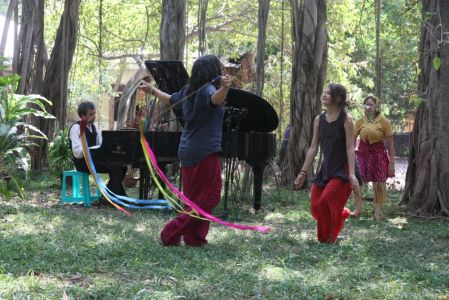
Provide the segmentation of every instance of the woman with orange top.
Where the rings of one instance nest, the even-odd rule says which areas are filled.
[[[389,120],[383,116],[380,110],[380,100],[373,96],[369,96],[364,99],[365,112],[365,116],[356,121],[355,126],[355,138],[360,135],[360,139],[356,153],[357,159],[364,182],[372,182],[374,191],[374,217],[378,222],[381,218],[381,209],[382,203],[387,199],[386,182],[387,177],[394,177],[395,173],[394,161],[395,153],[392,128]],[[360,211],[354,213],[359,215],[362,207],[360,203]]]

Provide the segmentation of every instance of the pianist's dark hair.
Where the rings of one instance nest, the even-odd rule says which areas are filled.
[[[214,55],[206,55],[197,59],[193,65],[190,80],[189,86],[187,92],[187,96],[196,91],[200,88],[206,83],[210,82],[218,76],[222,76],[221,64],[220,60]],[[194,99],[195,94],[188,99]],[[217,84],[214,85],[218,88]]]
[[[78,107],[77,112],[80,118],[85,115],[87,114],[88,110],[93,110],[95,109],[95,105],[93,102],[89,101],[83,101],[85,102],[81,102]]]

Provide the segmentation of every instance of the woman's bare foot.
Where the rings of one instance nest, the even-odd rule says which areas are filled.
[[[383,204],[379,203],[374,203],[374,216],[375,220],[379,222],[379,220],[380,222],[382,218],[381,209],[381,205]]]
[[[361,213],[361,211],[356,210],[350,213],[351,218],[356,218],[360,217]]]
[[[355,202],[355,208],[354,212],[351,212],[351,217],[356,218],[357,218],[361,215],[363,203],[362,198],[362,193],[359,185],[356,189],[353,189]]]
[[[381,215],[379,214],[374,214],[374,219],[378,222],[380,222],[382,219]]]

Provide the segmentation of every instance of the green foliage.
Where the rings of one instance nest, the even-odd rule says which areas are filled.
[[[5,175],[5,174],[1,176],[4,178],[0,178],[0,195],[6,198],[6,199],[10,199],[14,196],[17,195],[23,200],[25,197],[24,193],[24,189],[21,182],[19,181],[13,176]]]
[[[50,169],[55,176],[61,176],[64,170],[73,169],[72,153],[70,147],[69,139],[68,134],[68,129],[65,127],[63,131],[58,131],[54,140],[49,146],[48,157]]]
[[[266,60],[265,67],[265,82],[263,94],[263,97],[268,100],[278,113],[282,104],[284,113],[282,118],[280,118],[282,123],[278,127],[284,132],[290,121],[289,114],[290,116],[290,94],[291,72],[292,66],[291,61],[284,58],[283,70],[281,69],[280,54],[280,51],[274,55],[270,55]],[[283,96],[282,99],[280,93],[281,79],[281,73],[283,76]],[[281,146],[279,142],[277,146]]]
[[[0,56],[0,71],[3,71],[7,69],[7,67],[4,63],[8,61],[9,60],[5,57]]]
[[[432,62],[433,63],[433,67],[438,71],[439,70],[441,65],[441,61],[440,57],[436,56],[435,56]]]
[[[206,27],[210,28],[207,38],[208,52],[227,59],[235,59],[239,58],[248,51],[254,51],[257,43],[257,13],[257,1],[238,0],[234,1],[227,0],[223,1],[212,0],[208,2],[207,21]],[[187,32],[197,31],[197,27],[198,1],[189,1],[188,12],[189,23],[188,24]],[[196,55],[198,52],[197,36],[195,36],[189,41],[191,50],[190,56]]]
[[[26,117],[31,115],[46,118],[54,118],[52,115],[48,114],[43,103],[51,104],[48,100],[39,95],[28,95],[26,96],[14,94],[13,91],[17,86],[18,81],[20,77],[16,75],[4,76],[0,78],[0,176],[9,178],[11,177],[17,191],[22,191],[15,178],[9,175],[15,169],[17,165],[23,167],[27,165],[28,149],[35,144],[29,140],[35,138],[46,138],[45,134],[41,132],[38,128],[26,122]],[[9,196],[9,194],[3,191],[9,190],[10,184],[0,187],[0,195]],[[23,197],[23,193],[19,192],[19,196]]]
[[[98,99],[101,94],[112,90],[111,84],[115,82],[117,70],[119,66],[118,59],[101,60],[100,56],[109,58],[126,54],[131,55],[144,55],[158,53],[159,49],[159,38],[161,1],[147,1],[133,0],[124,2],[120,1],[103,1],[102,14],[102,24],[100,29],[99,22],[100,14],[99,1],[88,0],[81,2],[80,13],[80,23],[79,38],[71,71],[70,82],[69,106],[74,108],[81,99],[93,100]],[[127,62],[130,68],[136,68],[133,58],[128,58]],[[54,27],[60,21],[53,20]],[[60,14],[56,9],[55,12],[56,16]],[[102,37],[100,46],[100,30]]]
[[[413,106],[418,107],[420,106],[423,101],[425,101],[424,99],[415,94],[414,94],[410,96],[409,100],[412,104]]]
[[[328,10],[329,54],[327,81],[340,82],[347,86],[350,92],[350,100],[353,105],[351,109],[354,116],[358,117],[363,114],[362,101],[368,94],[375,94],[375,63],[376,55],[374,1],[354,0],[329,1]],[[381,29],[382,89],[383,113],[391,118],[395,130],[401,131],[407,116],[415,111],[416,107],[409,99],[416,89],[418,73],[417,63],[418,59],[418,45],[421,22],[421,14],[419,1],[398,0],[382,2]]]
[[[81,3],[79,39],[70,75],[69,90],[69,106],[74,108],[80,99],[98,99],[100,94],[111,91],[111,83],[115,82],[117,71],[119,67],[118,59],[99,59],[100,55],[111,58],[131,54],[140,54],[145,58],[157,59],[159,55],[159,36],[161,13],[161,1],[145,2],[134,0],[124,2],[114,1],[103,1],[103,10],[101,30],[99,26],[99,1],[87,0]],[[363,111],[361,104],[363,98],[367,95],[375,93],[375,59],[376,55],[374,1],[358,0],[337,0],[328,2],[327,27],[329,39],[327,82],[340,82],[349,89],[353,115],[357,117],[362,115]],[[414,113],[416,107],[410,99],[416,90],[418,74],[418,45],[421,22],[421,5],[419,1],[400,0],[382,2],[381,30],[382,80],[382,97],[386,114],[391,119],[396,130],[401,130],[407,115]],[[225,60],[239,58],[248,51],[255,53],[257,42],[257,1],[236,0],[209,0],[207,15],[207,51],[220,57]],[[290,65],[293,60],[291,50],[291,27],[290,4],[287,0],[270,1],[266,40],[266,65],[267,73],[264,94],[279,113],[279,93],[278,76],[274,73],[279,71],[279,57],[282,50],[285,55],[286,80],[287,88],[283,91],[289,91],[289,84],[291,77]],[[186,42],[185,61],[186,69],[189,70],[198,53],[198,1],[188,1],[186,21]],[[45,22],[46,27],[45,38],[48,45],[52,46],[63,7],[63,1],[46,1]],[[129,68],[136,68],[133,59],[129,58],[126,62]],[[289,110],[284,110],[283,120],[289,120]],[[284,35],[281,34],[282,13],[284,13]],[[287,92],[283,100],[289,101]],[[285,49],[280,49],[283,39]],[[102,37],[100,46],[100,30]]]

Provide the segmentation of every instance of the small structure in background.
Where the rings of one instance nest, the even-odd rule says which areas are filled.
[[[233,82],[232,86],[235,88],[242,89],[246,84],[253,83],[255,74],[254,65],[255,54],[254,51],[248,51],[238,58],[236,59],[229,59],[228,62],[222,62],[225,72],[232,77],[232,82]]]

